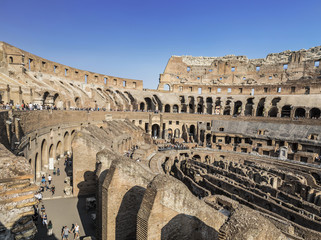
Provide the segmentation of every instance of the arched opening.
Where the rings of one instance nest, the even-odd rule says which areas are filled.
[[[140,110],[143,111],[145,110],[145,104],[146,103],[142,102],[140,104]]]
[[[254,105],[253,100],[253,98],[249,98],[248,100],[247,98],[247,104],[246,102],[244,114],[246,116],[252,116],[253,112],[253,103]]]
[[[201,114],[202,112],[203,114],[203,106],[200,102],[197,106],[197,113]]]
[[[270,117],[277,117],[278,112],[278,108],[277,107],[273,107],[269,110],[268,115]]]
[[[174,104],[176,105],[173,105],[173,113],[178,113],[179,112],[179,108],[178,105]]]
[[[59,95],[60,94],[56,93],[53,98],[54,105],[57,106],[59,101],[60,100]],[[60,107],[60,106],[59,105],[59,107]]]
[[[231,101],[229,100],[227,100],[226,103],[223,113],[223,115],[230,115],[231,109],[231,105],[230,107]]]
[[[197,113],[201,114],[204,113],[203,98],[204,97],[198,97],[197,100],[198,104],[197,105]]]
[[[160,126],[157,124],[153,124],[152,127],[152,137],[157,138],[161,137],[160,136]]]
[[[207,97],[206,100],[207,111],[205,112],[208,114],[212,114],[213,112],[213,101],[211,97]]]
[[[170,112],[170,106],[171,105],[167,104],[165,106],[165,112]]]
[[[45,139],[42,141],[41,148],[41,171],[42,171],[46,168],[48,167],[48,160],[49,162],[48,155],[48,150],[47,141]]]
[[[173,135],[173,133],[172,129],[168,129],[168,139],[172,139]]]
[[[166,91],[170,91],[170,85],[169,84],[165,84],[164,87],[165,92]]]
[[[180,138],[180,130],[178,128],[174,130],[174,138]]]
[[[189,135],[192,141],[193,140],[194,140],[195,135],[196,131],[195,125],[191,125],[189,128]]]
[[[183,96],[179,96],[179,98],[181,105],[181,113],[186,113],[187,109],[185,101],[185,97]]]
[[[76,130],[73,130],[71,133],[70,144],[72,142],[75,136],[76,132]],[[73,150],[71,148],[70,146],[70,150]]]
[[[64,153],[66,153],[71,150],[70,149],[71,144],[69,132],[65,132],[64,137]]]
[[[264,116],[264,109],[265,111],[264,106],[265,102],[265,98],[261,98],[258,104],[256,112],[256,116],[262,116],[260,117]]]
[[[320,117],[320,112],[321,114],[320,109],[316,108],[312,108],[310,111],[310,118],[315,119],[321,118]]]
[[[49,97],[49,92],[45,92],[43,96],[43,105],[48,105],[47,100],[48,95]]]
[[[290,105],[286,105],[282,107],[281,111],[281,115],[282,119],[284,117],[289,117],[287,118],[291,117],[291,111],[292,109]]]
[[[211,163],[211,157],[208,155],[206,155],[205,158],[205,163],[209,163],[207,164]]]
[[[60,140],[57,144],[56,149],[56,153],[57,157],[61,157],[59,156],[63,155],[63,150],[61,141]]]
[[[9,58],[9,63],[13,63],[13,57],[11,55]]]
[[[77,108],[80,108],[81,106],[81,101],[79,97],[76,97],[75,100],[75,104]]]
[[[189,101],[189,105],[188,103],[189,109],[189,113],[194,113],[195,111],[194,97],[190,96],[189,98],[188,96]]]
[[[211,144],[211,134],[207,133],[209,134],[206,134],[206,144],[209,145]]]
[[[233,115],[240,115],[242,111],[242,102],[241,101],[237,101],[237,103],[236,101],[234,107],[234,111]]]
[[[158,96],[157,95],[153,95],[154,98],[158,105],[158,111],[162,112],[163,110],[163,105]]]
[[[52,143],[49,148],[49,158],[54,158],[54,146]]]
[[[221,110],[221,98],[217,98],[215,102],[215,114],[219,115]]]
[[[155,106],[150,98],[145,98],[146,105],[147,107],[147,111],[155,111]]]
[[[193,156],[193,160],[199,161],[200,163],[201,159],[200,155],[196,154]]]
[[[305,116],[306,111],[305,110],[304,108],[297,108],[295,112],[295,117],[300,118],[304,118]]]

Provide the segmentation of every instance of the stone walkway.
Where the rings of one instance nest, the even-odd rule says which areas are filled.
[[[72,225],[77,223],[80,227],[80,237],[82,238],[85,236],[95,236],[95,223],[91,217],[93,210],[91,212],[87,212],[86,207],[86,197],[79,197],[67,196],[64,192],[64,187],[70,185],[64,182],[67,175],[67,171],[72,169],[72,167],[64,165],[64,160],[61,160],[55,164],[56,169],[60,167],[60,175],[54,175],[52,170],[48,170],[46,174],[46,180],[48,180],[49,173],[52,177],[52,181],[51,185],[47,185],[50,187],[54,184],[56,190],[54,196],[50,190],[44,190],[43,195],[43,200],[41,204],[39,204],[39,214],[42,203],[45,207],[47,216],[48,216],[48,223],[51,219],[53,226],[53,235],[49,237],[47,234],[47,226],[43,226],[41,220],[40,215],[37,223],[36,221],[38,232],[35,239],[40,240],[51,239],[53,240],[58,239],[62,239],[61,234],[62,227],[66,225],[70,230]],[[73,232],[69,236],[69,240],[73,240]],[[41,178],[37,180],[37,185],[42,185],[40,182]]]
[[[53,234],[51,237],[47,236],[47,227],[42,225],[39,217],[37,224],[38,232],[35,239],[39,240],[50,239],[61,239],[61,229],[65,224],[70,230],[72,225],[77,223],[80,227],[80,233],[81,239],[85,236],[95,236],[95,224],[90,215],[92,212],[87,212],[86,207],[86,198],[84,197],[76,198],[78,197],[72,197],[70,198],[65,198],[45,200],[44,199],[43,203],[45,207],[48,218],[48,223],[51,219],[53,226]],[[69,240],[74,239],[73,234],[69,234]]]

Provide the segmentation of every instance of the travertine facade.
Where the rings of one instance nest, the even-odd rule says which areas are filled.
[[[269,55],[264,59],[249,59],[244,56],[208,57],[172,56],[160,78],[158,90],[143,89],[142,81],[111,76],[77,69],[44,59],[5,43],[0,42],[0,100],[6,109],[0,112],[0,130],[1,164],[10,165],[9,160],[22,162],[25,170],[10,178],[1,170],[2,193],[0,208],[5,210],[7,217],[1,219],[2,235],[8,237],[33,237],[36,228],[29,221],[35,183],[48,169],[50,158],[55,160],[67,153],[73,157],[72,194],[76,196],[95,194],[97,198],[97,239],[296,239],[321,239],[321,176],[320,172],[321,132],[321,86],[319,82],[321,78],[321,46],[306,50],[290,51]],[[38,109],[30,111],[29,103]],[[7,200],[11,193],[16,200]]]

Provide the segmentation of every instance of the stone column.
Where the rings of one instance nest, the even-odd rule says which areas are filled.
[[[160,136],[158,137],[163,138],[164,138],[164,137],[163,130],[164,132],[163,125],[163,114],[160,114]]]
[[[147,133],[152,134],[151,132],[152,126],[152,114],[149,114],[149,122],[148,126]]]

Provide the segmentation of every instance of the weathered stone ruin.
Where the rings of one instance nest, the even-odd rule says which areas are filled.
[[[90,72],[47,60],[1,41],[0,49],[0,239],[32,239],[37,231],[31,217],[35,200],[34,195],[41,176],[50,168],[50,164],[60,161],[65,155],[72,156],[73,168],[67,180],[71,183],[66,192],[74,196],[92,195],[97,198],[96,215],[96,239],[218,239],[222,240],[243,239],[294,239],[321,240],[321,121],[320,92],[321,66],[321,47],[271,54],[261,59],[249,59],[244,56],[204,57],[172,56],[160,78],[157,90],[143,89],[143,81]]]

